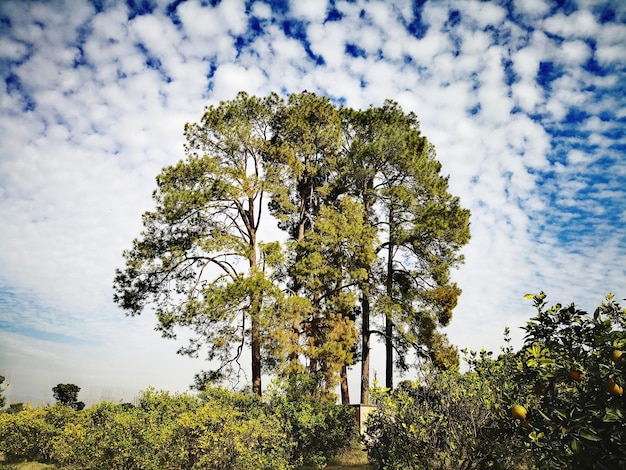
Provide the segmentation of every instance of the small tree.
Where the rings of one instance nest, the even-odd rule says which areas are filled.
[[[591,315],[572,304],[564,307],[560,303],[546,309],[546,296],[543,292],[535,296],[529,294],[539,313],[527,323],[525,343],[519,354],[516,372],[510,379],[519,387],[517,401],[528,408],[527,419],[522,423],[526,430],[527,441],[542,468],[619,468],[626,460],[626,425],[623,389],[626,385],[626,364],[621,352],[626,346],[626,311],[617,304],[611,294]]]
[[[5,392],[9,385],[9,382],[5,383],[5,379],[6,380],[4,376],[0,376],[0,408],[4,408],[6,404],[6,398],[4,395],[4,390]]]
[[[84,402],[77,400],[77,396],[81,388],[74,384],[59,384],[52,388],[54,398],[58,403],[63,405],[68,406],[77,411],[82,410],[85,406]]]

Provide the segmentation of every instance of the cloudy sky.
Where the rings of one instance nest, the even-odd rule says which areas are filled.
[[[240,89],[258,95],[312,91],[353,108],[365,108],[391,98],[418,115],[423,132],[435,146],[452,191],[471,212],[472,241],[464,250],[466,262],[453,276],[464,291],[447,334],[461,348],[499,350],[506,325],[519,346],[523,324],[534,312],[522,295],[546,290],[551,302],[574,303],[592,311],[609,291],[626,298],[626,93],[626,2],[579,0],[424,1],[254,0],[191,1],[143,0],[0,1],[0,245],[0,373],[9,379],[8,401],[52,402],[51,388],[58,383],[74,383],[84,388],[78,397],[88,402],[127,399],[148,386],[184,391],[205,363],[174,354],[181,343],[160,338],[150,315],[129,319],[111,302],[114,268],[123,266],[122,252],[141,231],[140,214],[151,207],[151,194],[160,169],[183,158],[183,125],[200,119],[205,106],[233,98]]]

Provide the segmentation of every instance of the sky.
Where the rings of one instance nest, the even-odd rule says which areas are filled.
[[[59,383],[77,383],[82,389],[78,397],[89,404],[103,400],[127,401],[148,387],[184,392],[207,362],[175,355],[182,342],[160,338],[150,314],[129,318],[112,302],[114,270],[125,265],[121,254],[141,232],[141,214],[153,207],[151,197],[159,170],[183,159],[183,124],[200,120],[205,106],[234,98],[239,90],[263,97],[274,91],[284,96],[306,90],[329,97],[336,104],[361,109],[392,99],[418,116],[423,134],[435,145],[443,173],[449,176],[450,190],[471,213],[471,242],[462,250],[466,261],[452,276],[463,292],[446,333],[458,348],[500,350],[507,325],[515,347],[521,346],[524,324],[535,312],[524,294],[545,291],[551,304],[560,302],[593,311],[610,291],[621,301],[626,295],[626,3],[619,0],[386,1],[296,0],[267,1],[93,0],[41,1],[1,0],[0,7],[0,374],[9,380],[8,402],[52,403],[52,387]],[[382,378],[383,349],[373,350],[375,373]],[[358,401],[358,365],[351,374],[352,401]]]

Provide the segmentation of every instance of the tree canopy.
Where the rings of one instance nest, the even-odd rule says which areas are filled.
[[[53,396],[58,403],[72,408],[77,411],[81,410],[85,407],[85,403],[81,401],[78,401],[78,394],[82,388],[74,384],[59,384],[52,388]]]
[[[0,410],[2,407],[3,409],[6,404],[6,396],[5,398],[4,393],[9,386],[9,382],[5,384],[5,377],[0,375]]]
[[[469,239],[469,213],[450,192],[433,147],[420,132],[418,118],[391,101],[363,111],[337,107],[328,99],[306,91],[284,100],[275,94],[260,98],[241,92],[235,99],[207,107],[200,122],[185,125],[185,159],[161,171],[153,197],[156,207],[143,215],[144,230],[125,253],[126,267],[116,271],[114,300],[132,316],[154,308],[161,334],[174,338],[179,327],[192,331],[191,341],[178,352],[196,356],[202,351],[215,367],[197,376],[198,387],[207,381],[238,376],[243,370],[241,353],[249,347],[252,390],[260,396],[262,372],[284,375],[310,374],[326,392],[342,382],[343,401],[349,401],[345,368],[362,359],[361,402],[368,403],[370,335],[377,333],[386,344],[387,385],[391,387],[394,365],[404,369],[410,366],[406,359],[410,351],[448,368],[458,361],[456,352],[436,329],[448,323],[461,290],[450,280],[449,271],[463,260],[458,251]]]

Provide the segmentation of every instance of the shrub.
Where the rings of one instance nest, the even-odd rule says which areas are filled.
[[[163,456],[168,468],[195,469],[222,469],[226,470],[253,469],[281,470],[291,468],[288,462],[289,455],[286,437],[278,420],[260,413],[255,416],[247,416],[232,406],[209,402],[196,410],[181,415],[168,427]]]
[[[0,375],[0,409],[4,408],[6,404],[6,397],[4,396],[4,392],[8,389],[9,383],[5,383],[6,378],[4,376]]]
[[[357,438],[356,422],[353,410],[348,406],[336,405],[336,396],[320,396],[316,391],[316,383],[314,379],[306,375],[300,375],[281,382],[275,382],[274,386],[270,391],[270,405],[277,418],[285,424],[290,439],[293,444],[292,455],[292,461],[297,465],[310,465],[322,468],[327,464],[328,460],[353,443]]]
[[[288,470],[289,442],[280,422],[274,416],[268,416],[258,398],[245,394],[232,394],[223,389],[211,388],[200,396],[185,394],[175,395],[150,389],[141,395],[138,407],[102,403],[84,411],[63,429],[63,438],[55,442],[53,458],[63,466],[87,470],[104,468],[125,470],[190,469],[197,470],[217,468],[227,470],[249,469]]]
[[[65,466],[88,470],[105,468],[114,470],[159,469],[159,427],[144,410],[137,408],[132,409],[110,403],[101,403],[83,412],[63,429],[63,438],[56,441],[53,454],[54,460]]]
[[[607,383],[614,383],[626,388],[626,360],[615,352],[626,348],[626,311],[618,305],[611,294],[591,315],[572,304],[566,307],[559,304],[547,308],[545,293],[531,296],[538,314],[527,323],[525,343],[518,356],[518,364],[510,380],[518,385],[517,400],[528,402],[528,415],[525,432],[527,446],[532,449],[540,468],[620,468],[626,461],[625,397],[619,393],[619,388],[609,393]]]
[[[368,418],[364,441],[371,461],[382,469],[478,469],[489,468],[510,469],[517,468],[524,456],[510,455],[507,440],[513,437],[498,428],[498,411],[493,398],[494,394],[489,380],[484,380],[474,371],[464,374],[455,372],[430,370],[422,382],[405,382],[393,392],[374,387],[374,394],[378,407]]]
[[[75,413],[72,409],[61,405],[52,405],[33,410],[25,409],[16,413],[0,413],[0,452],[4,453],[9,460],[24,459],[46,462],[51,460],[54,443],[61,437],[63,429]]]

